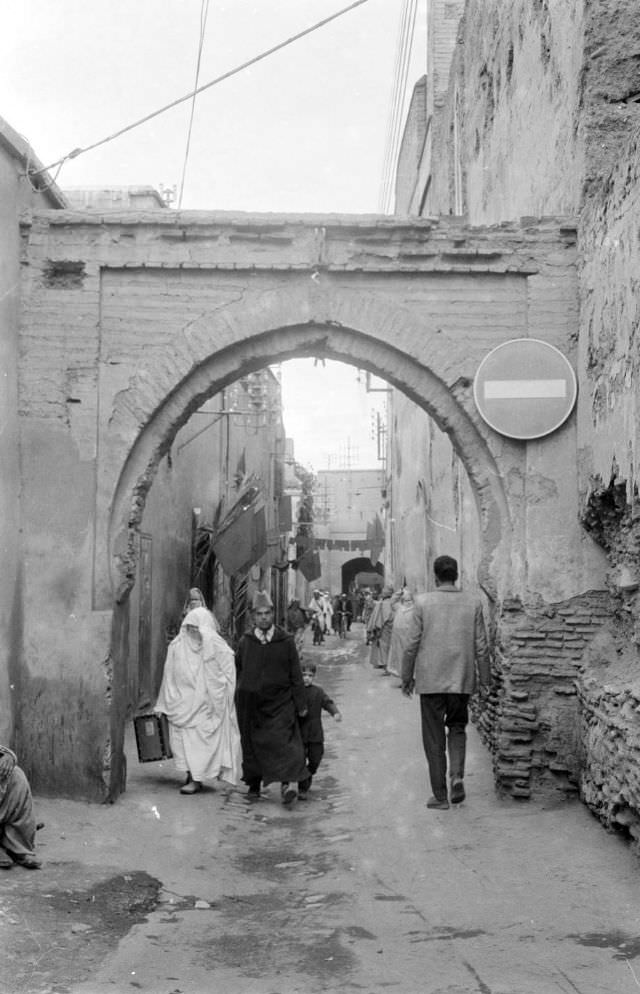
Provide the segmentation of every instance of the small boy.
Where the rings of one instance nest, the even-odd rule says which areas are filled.
[[[316,672],[316,665],[312,662],[302,662],[302,673],[307,704],[307,713],[305,717],[300,719],[300,724],[308,772],[308,778],[298,783],[298,800],[306,800],[313,776],[319,767],[324,751],[324,737],[321,713],[323,709],[332,715],[336,721],[342,721],[342,716],[334,702],[330,699],[322,688],[313,683]]]

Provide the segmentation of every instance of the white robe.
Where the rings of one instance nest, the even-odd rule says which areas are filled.
[[[166,714],[169,722],[171,746],[177,770],[190,771],[192,779],[198,781],[220,778],[234,785],[239,782],[241,771],[241,746],[234,701],[236,675],[234,653],[204,615],[210,613],[202,607],[187,613],[178,636],[169,645],[162,682],[154,711]],[[202,637],[202,647],[194,647],[185,631],[186,625],[198,624]]]
[[[316,621],[321,631],[325,631],[326,627],[326,619],[324,611],[324,605],[322,601],[316,598],[312,598],[307,608],[308,612],[312,614]]]

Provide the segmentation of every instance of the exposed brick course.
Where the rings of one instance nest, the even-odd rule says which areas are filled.
[[[554,604],[510,602],[501,619],[496,646],[496,686],[488,709],[477,711],[476,718],[481,733],[492,748],[496,781],[499,788],[515,797],[526,798],[544,781],[545,790],[555,789],[564,794],[578,792],[580,771],[578,760],[579,717],[576,702],[585,653],[610,611],[608,593],[601,591],[594,591],[564,602]]]

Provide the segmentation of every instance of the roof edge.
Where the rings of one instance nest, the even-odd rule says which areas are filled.
[[[44,195],[51,203],[54,208],[68,208],[68,202],[64,195],[44,168],[28,141],[13,129],[4,118],[0,117],[0,147],[6,151],[24,167],[26,177],[31,183],[35,191]],[[37,177],[28,177],[27,172],[32,170],[37,173]]]

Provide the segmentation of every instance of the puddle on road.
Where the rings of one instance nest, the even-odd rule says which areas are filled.
[[[305,900],[305,895],[262,893],[241,897],[226,897],[219,907],[224,921],[198,946],[200,962],[212,971],[221,966],[238,970],[247,978],[259,978],[272,973],[284,974],[294,972],[324,979],[335,977],[343,985],[348,975],[357,965],[357,956],[344,944],[376,937],[356,927],[339,927],[323,925],[317,916],[343,900],[344,894],[336,892],[320,895],[323,901],[309,905]]]
[[[269,848],[234,854],[233,859],[234,866],[244,874],[255,874],[267,879],[280,881],[293,873],[296,876],[323,876],[335,867],[335,854],[319,851],[314,851],[307,853],[289,848],[281,848],[269,847]]]
[[[633,959],[640,955],[640,937],[619,931],[614,932],[573,934],[568,934],[566,938],[572,939],[578,944],[583,946],[615,950],[614,959],[623,960]]]

